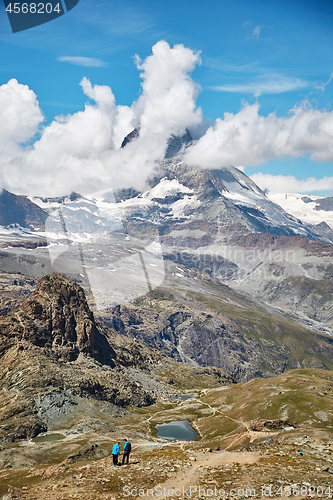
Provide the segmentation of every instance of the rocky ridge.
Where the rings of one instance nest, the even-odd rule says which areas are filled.
[[[130,404],[139,407],[152,404],[161,398],[166,398],[177,391],[177,386],[184,375],[184,370],[160,353],[119,334],[96,321],[87,304],[84,292],[80,286],[59,275],[51,275],[40,279],[33,294],[25,300],[17,312],[0,317],[0,384],[1,388],[0,437],[4,442],[35,436],[44,430],[77,425],[82,419],[104,415],[121,415]],[[212,384],[220,385],[233,382],[232,378],[219,369],[208,369],[206,376]],[[186,375],[201,378],[200,370],[188,367]],[[173,387],[170,383],[170,375],[164,376],[164,371],[172,374]]]

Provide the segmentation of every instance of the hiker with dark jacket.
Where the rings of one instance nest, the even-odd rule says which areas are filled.
[[[131,450],[131,443],[126,439],[125,438],[124,451],[122,462],[123,466],[125,463],[125,459],[127,464],[129,463],[129,457]]]
[[[117,443],[115,444],[114,444],[112,449],[113,465],[117,466],[118,464],[119,446],[119,444]]]

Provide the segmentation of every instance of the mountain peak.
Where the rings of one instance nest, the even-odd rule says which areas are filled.
[[[168,144],[168,146],[165,154],[165,158],[171,158],[177,154],[181,151],[183,147],[189,144],[193,141],[193,138],[187,128],[185,132],[182,136],[173,136],[169,139]]]
[[[121,148],[124,148],[127,144],[135,139],[139,136],[139,130],[138,128],[134,128],[123,140],[121,146]]]
[[[76,360],[80,352],[85,353],[103,364],[114,365],[115,354],[103,334],[99,331],[93,315],[88,306],[83,289],[78,285],[69,281],[61,275],[48,275],[39,279],[35,290],[30,297],[25,300],[18,312],[4,316],[0,320],[0,331],[10,344],[13,339],[27,341],[31,344],[48,349],[59,358],[69,361]]]
[[[165,155],[166,160],[167,159],[171,158],[177,154],[182,150],[183,146],[185,146],[193,141],[193,138],[187,128],[185,132],[182,136],[177,136],[173,135],[169,138]],[[123,148],[129,143],[139,137],[140,133],[140,128],[135,128],[122,140],[121,148]]]

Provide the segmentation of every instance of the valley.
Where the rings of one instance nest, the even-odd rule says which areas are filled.
[[[185,165],[182,155],[192,136],[170,139],[168,152],[144,190],[106,190],[84,196],[76,192],[59,198],[27,197],[3,191],[0,196],[0,465],[0,494],[3,499],[107,499],[148,497],[173,498],[193,498],[216,497],[231,500],[252,497],[286,498],[292,496],[331,498],[332,456],[333,339],[331,199],[269,196],[236,167],[203,170]],[[168,440],[157,437],[157,424],[188,421],[199,437],[194,441]],[[129,466],[112,466],[111,445],[127,438],[133,443]],[[138,136],[136,132],[123,146]]]
[[[21,441],[18,447],[1,451],[0,491],[12,498],[32,499],[37,497],[46,499],[79,498],[87,499],[104,498],[125,498],[130,490],[133,498],[153,496],[151,490],[161,497],[188,498],[187,488],[191,488],[191,498],[203,497],[203,491],[217,489],[217,498],[263,497],[263,490],[270,488],[272,498],[285,498],[302,490],[304,498],[314,492],[325,499],[330,497],[332,463],[332,414],[333,372],[317,370],[293,370],[273,379],[255,379],[249,382],[217,388],[199,389],[196,397],[182,402],[160,402],[148,408],[137,409],[133,408],[121,416],[109,418],[108,425],[100,418],[91,423],[93,428],[76,427],[62,431],[66,436],[64,440],[50,443],[36,443]],[[200,439],[192,442],[169,442],[156,437],[155,424],[176,419],[189,419],[200,434]],[[112,443],[125,437],[132,441],[132,450],[129,466],[113,467],[110,454]]]

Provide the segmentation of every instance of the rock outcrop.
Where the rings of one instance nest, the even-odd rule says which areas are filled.
[[[59,275],[45,277],[39,280],[35,291],[21,306],[18,312],[7,315],[0,320],[1,342],[1,350],[18,341],[24,342],[50,350],[58,358],[67,361],[73,361],[77,359],[80,352],[90,356],[101,363],[114,367],[116,355],[106,338],[98,329],[95,323],[93,315],[89,308],[82,288]]]
[[[127,405],[144,406],[153,404],[159,398],[166,398],[175,393],[185,373],[188,377],[199,381],[204,375],[199,370],[189,368],[184,371],[183,366],[172,361],[161,353],[123,335],[97,322],[88,306],[83,289],[60,275],[53,275],[40,278],[34,292],[23,302],[18,311],[0,317],[0,438],[4,443],[35,436],[49,429],[70,428],[83,418],[95,418],[101,415],[117,416],[123,414]],[[233,379],[224,372],[213,368],[204,374],[205,382],[216,386],[232,383]],[[172,377],[174,385],[169,382]]]
[[[2,190],[0,194],[0,225],[5,226],[12,224],[17,224],[23,227],[28,227],[34,229],[41,228],[44,230],[45,221],[49,215],[45,211],[32,202],[25,196],[21,196],[11,193],[6,190]]]

